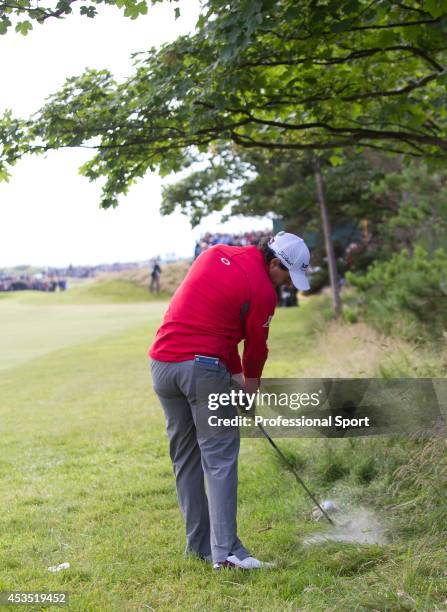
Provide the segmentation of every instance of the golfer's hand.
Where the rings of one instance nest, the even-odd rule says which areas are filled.
[[[255,395],[259,387],[259,383],[260,383],[259,379],[249,378],[245,378],[244,390],[247,395],[251,397]],[[251,405],[251,409],[247,409],[249,404],[247,402],[246,409],[244,412],[244,416],[246,416],[250,418],[254,418],[256,411],[256,400]]]

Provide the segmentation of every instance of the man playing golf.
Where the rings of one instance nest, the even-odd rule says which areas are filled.
[[[237,536],[237,465],[240,443],[238,428],[216,429],[205,424],[211,413],[223,418],[237,416],[235,406],[222,405],[210,413],[205,393],[229,393],[236,382],[248,393],[256,393],[268,352],[267,345],[268,330],[277,302],[276,287],[291,281],[298,290],[310,289],[306,274],[310,257],[308,248],[302,239],[290,233],[281,232],[260,247],[251,246],[241,247],[216,245],[203,252],[194,262],[184,280],[173,296],[150,351],[153,385],[164,410],[179,503],[185,520],[187,541],[186,552],[213,562],[213,568],[232,567],[252,569],[270,566],[252,557]],[[238,351],[238,343],[245,340],[242,363]]]

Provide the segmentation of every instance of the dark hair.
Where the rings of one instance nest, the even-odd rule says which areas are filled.
[[[274,258],[278,258],[278,256],[269,246],[269,242],[270,238],[266,237],[260,241],[258,248],[263,254],[266,264],[269,264]],[[288,269],[280,260],[279,267],[285,271],[288,271]]]

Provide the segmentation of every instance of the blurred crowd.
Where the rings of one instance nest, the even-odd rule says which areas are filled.
[[[221,232],[212,233],[208,232],[202,236],[195,246],[194,257],[195,258],[208,248],[217,244],[222,244],[234,246],[239,246],[258,245],[261,240],[266,237],[270,238],[273,233],[269,230],[259,230],[255,231],[250,231],[243,233],[234,234],[230,233],[219,233]]]
[[[64,278],[53,276],[46,276],[41,274],[37,274],[32,276],[27,275],[13,276],[6,276],[0,277],[0,292],[31,290],[53,292],[57,290],[64,291],[67,289],[67,280]]]

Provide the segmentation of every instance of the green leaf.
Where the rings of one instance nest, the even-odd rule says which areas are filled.
[[[428,12],[435,18],[440,17],[443,13],[447,12],[447,4],[446,0],[425,0],[424,5],[424,9]]]
[[[336,33],[342,32],[350,29],[354,24],[353,20],[351,19],[343,19],[342,21],[336,22],[331,26],[331,30]]]
[[[90,18],[94,18],[97,14],[97,11],[95,7],[89,6],[85,6],[85,5],[80,7],[80,14],[86,16]]]
[[[382,31],[381,31],[378,37],[378,44],[382,47],[388,47],[393,45],[396,39],[396,37],[395,33],[391,30],[384,30]]]
[[[25,36],[27,35],[29,31],[33,29],[32,23],[29,21],[24,21],[16,24],[15,31]]]
[[[2,35],[6,33],[9,27],[10,25],[11,27],[11,21],[8,19],[4,17],[0,20],[0,35]]]
[[[144,15],[147,14],[148,11],[147,2],[144,0],[143,1],[137,4],[137,8],[140,15]]]
[[[294,21],[300,18],[300,17],[302,13],[299,7],[297,6],[291,6],[285,11],[284,15],[284,19],[287,21]]]
[[[0,166],[0,182],[9,182],[10,176],[10,175],[6,169],[7,168]]]
[[[342,164],[343,162],[343,157],[339,155],[333,154],[329,159],[330,162],[332,166],[336,167]]]

